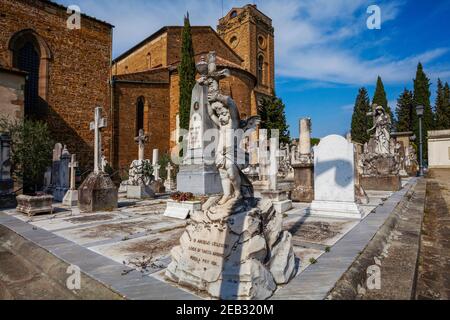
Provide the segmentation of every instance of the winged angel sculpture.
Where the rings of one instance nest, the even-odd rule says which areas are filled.
[[[219,137],[215,157],[215,164],[219,171],[224,194],[217,205],[230,205],[245,198],[253,198],[253,188],[251,182],[241,170],[248,166],[248,155],[239,148],[239,143],[235,143],[235,137],[239,137],[240,133],[244,133],[250,130],[254,130],[260,122],[260,117],[256,115],[245,120],[240,119],[239,111],[235,103],[231,97],[224,95],[220,93],[219,82],[222,79],[230,76],[230,71],[226,69],[218,71],[216,61],[216,52],[210,52],[208,56],[208,63],[202,57],[202,61],[197,65],[197,69],[200,74],[198,81],[199,84],[208,86],[208,113],[210,117],[219,129]],[[244,154],[244,157],[239,157],[239,154]]]

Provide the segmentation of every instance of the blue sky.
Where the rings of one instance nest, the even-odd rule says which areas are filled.
[[[286,112],[292,136],[298,137],[298,117],[312,117],[314,137],[322,137],[329,134],[343,134],[349,130],[353,105],[359,87],[365,86],[372,97],[377,75],[382,77],[391,107],[395,108],[397,98],[405,87],[411,89],[417,63],[421,61],[432,83],[432,104],[434,100],[437,78],[450,82],[450,1],[446,0],[293,0],[259,0],[253,1],[223,0],[223,12],[227,13],[230,8],[256,2],[258,8],[273,19],[276,43],[276,91],[286,104]],[[222,0],[155,1],[149,0],[56,0],[63,5],[78,5],[82,12],[107,21],[115,25],[113,50],[115,57],[164,25],[181,25],[184,13],[189,10],[192,25],[211,25],[214,29],[222,13]],[[381,30],[369,30],[365,23],[370,14],[366,12],[369,5],[378,5],[381,10]]]

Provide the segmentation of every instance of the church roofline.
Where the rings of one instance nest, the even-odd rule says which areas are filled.
[[[88,15],[83,13],[81,13],[81,16],[88,19],[105,25],[111,28],[114,28],[115,26],[107,22]],[[53,6],[57,8],[62,9],[65,11],[67,11],[68,7],[50,0],[39,0],[40,2]]]
[[[111,61],[113,65],[122,60],[131,54],[138,49],[165,33],[170,29],[182,29],[184,26],[164,26],[155,32],[126,51]],[[244,61],[219,35],[211,26],[191,26],[191,29],[207,29],[211,30],[222,43],[242,62]]]

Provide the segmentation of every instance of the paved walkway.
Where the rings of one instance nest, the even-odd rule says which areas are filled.
[[[450,169],[434,169],[427,175],[427,188],[424,219],[422,229],[421,244],[416,292],[416,299],[450,299]]]

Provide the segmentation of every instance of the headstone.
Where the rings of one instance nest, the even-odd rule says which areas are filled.
[[[0,137],[0,208],[13,207],[15,206],[15,197],[13,193],[14,182],[11,176],[11,163],[10,156],[11,140],[9,134],[1,134]]]
[[[288,198],[288,194],[286,190],[281,190],[278,185],[279,153],[279,142],[278,137],[270,139],[269,174],[269,185],[270,189],[266,191],[261,191],[261,195],[266,199],[270,199],[272,202],[275,210],[279,213],[284,213],[292,209],[292,201]]]
[[[171,191],[175,189],[174,181],[173,181],[172,177],[172,173],[174,169],[174,168],[171,163],[172,162],[169,162],[166,168],[167,174],[167,178],[164,184],[165,187],[167,191]]]
[[[354,148],[353,144],[348,142],[344,137],[336,135],[331,135],[322,139],[318,146],[314,147],[314,200],[311,204],[310,210],[310,214],[336,217],[353,218],[359,219],[363,217],[356,203],[355,192],[355,176],[354,153]]]
[[[141,128],[139,134],[135,139],[138,145],[138,160],[134,160],[130,166],[129,174],[129,178],[128,182],[126,186],[127,198],[134,199],[139,199],[154,198],[155,194],[150,186],[151,182],[151,178],[149,170],[146,169],[150,167],[150,161],[145,159],[145,145],[148,140],[148,134],[147,136]]]
[[[65,195],[69,189],[70,185],[69,184],[70,177],[69,176],[69,164],[71,156],[65,145],[60,156],[57,167],[57,177],[56,184],[53,190],[53,196],[55,201],[62,202]]]
[[[164,183],[160,177],[160,171],[161,167],[159,163],[159,150],[154,148],[153,153],[152,163],[153,169],[153,173],[154,179],[151,183],[151,189],[152,189],[154,193],[160,193],[158,194],[164,193],[166,192],[165,188]]]
[[[94,121],[90,125],[90,129],[94,131],[94,171],[87,177],[78,190],[79,197],[79,201],[78,205],[81,212],[111,211],[117,208],[118,204],[118,190],[107,173],[103,172],[101,165],[101,129],[106,127],[106,119],[101,117],[102,108],[98,107],[95,110],[95,116]]]
[[[211,142],[204,140],[205,134],[208,130],[215,129],[216,127],[209,117],[207,109],[209,103],[207,98],[208,94],[208,87],[197,83],[193,88],[190,115],[189,132],[187,136],[187,147],[186,154],[180,167],[177,176],[177,190],[181,192],[190,192],[197,195],[204,195],[217,194],[222,192],[222,188],[219,173],[214,163],[214,155],[206,154],[205,149]],[[197,66],[197,70],[204,67],[206,62],[202,61]]]
[[[311,202],[314,198],[314,168],[312,160],[311,147],[311,118],[302,118],[299,123],[300,133],[299,142],[300,146],[298,151],[298,155],[295,155],[292,165],[294,169],[294,189],[292,190],[291,197],[292,201],[299,202]]]
[[[63,204],[69,206],[77,206],[78,202],[78,191],[76,188],[76,183],[75,179],[76,169],[78,167],[78,163],[76,160],[76,155],[72,153],[71,161],[68,166],[70,170],[70,188],[66,193],[63,200]]]
[[[59,177],[60,167],[60,163],[63,147],[61,143],[56,143],[53,150],[52,162],[51,175],[51,183],[49,189],[48,187],[48,192],[53,194],[60,180]]]

